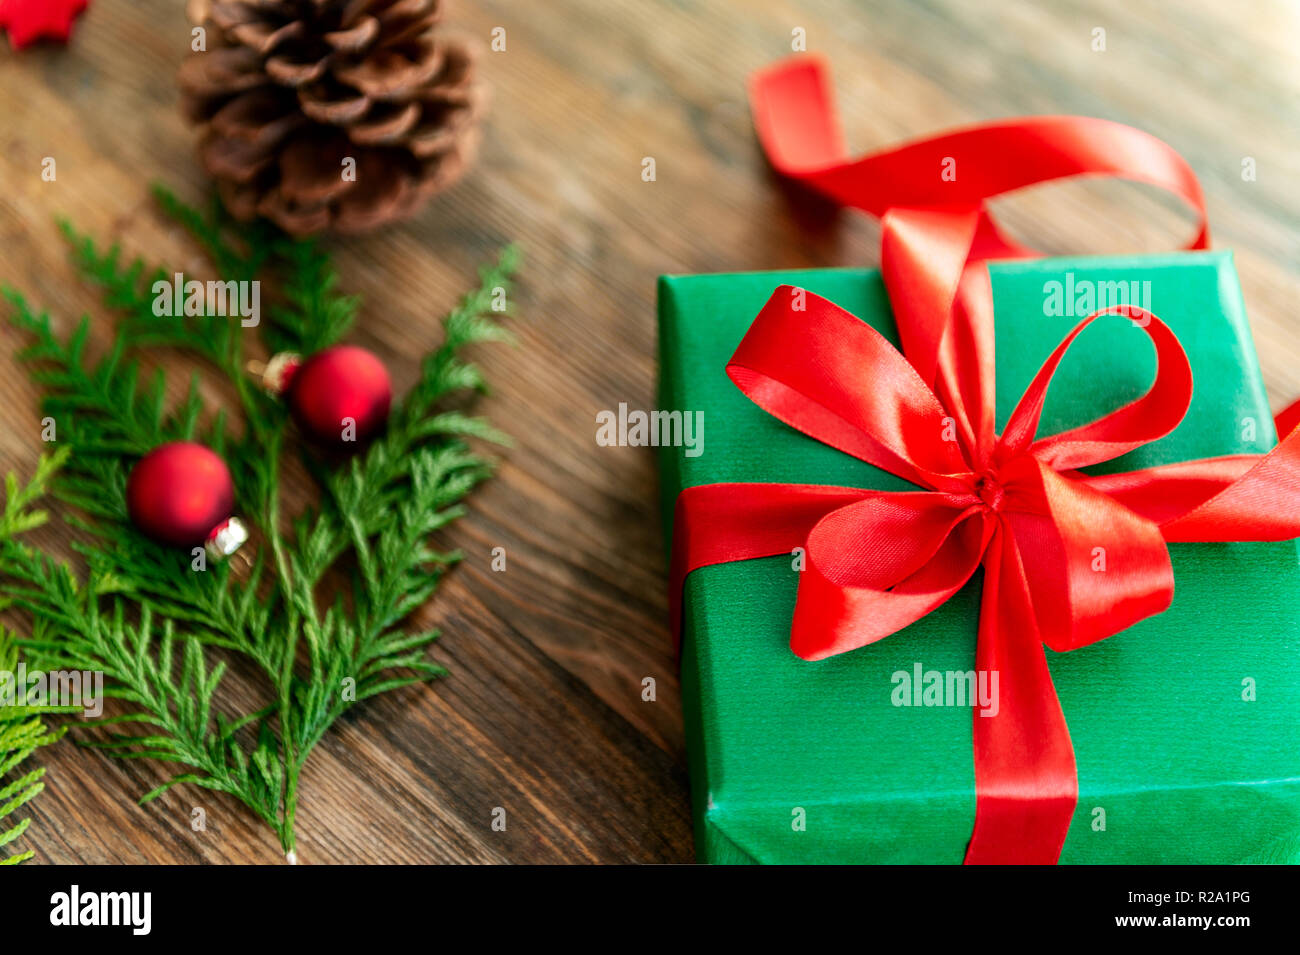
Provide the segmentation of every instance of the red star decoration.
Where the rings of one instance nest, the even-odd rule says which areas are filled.
[[[66,43],[75,20],[85,9],[90,0],[0,0],[0,28],[7,29],[11,45],[16,49],[21,49],[40,39],[55,39]]]

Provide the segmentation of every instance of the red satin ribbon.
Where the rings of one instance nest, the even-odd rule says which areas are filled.
[[[839,138],[825,66],[815,58],[794,58],[755,75],[750,95],[758,133],[775,169],[841,202],[882,217],[882,268],[904,348],[902,355],[872,328],[823,298],[784,286],[773,292],[726,368],[733,381],[760,407],[811,437],[911,481],[926,490],[902,493],[807,485],[721,484],[686,488],[676,502],[670,597],[674,633],[680,631],[682,582],[698,566],[807,550],[791,627],[791,648],[804,659],[820,659],[880,640],[932,611],[963,586],[982,562],[985,573],[976,655],[978,669],[1000,671],[999,715],[973,717],[977,814],[966,863],[1053,863],[1058,859],[1078,797],[1073,747],[1041,646],[1064,652],[1096,642],[1168,607],[1175,586],[1165,542],[1277,540],[1300,536],[1300,404],[1278,418],[1284,440],[1268,455],[1239,455],[1092,478],[1077,471],[1165,436],[1181,422],[1191,399],[1193,378],[1174,332],[1144,309],[1118,307],[1088,317],[1066,337],[1035,377],[1000,436],[995,434],[993,319],[985,260],[1036,254],[1001,237],[984,203],[992,196],[1042,181],[1086,174],[1116,175],[1160,186],[1181,197],[1200,217],[1192,249],[1209,246],[1200,186],[1188,165],[1169,146],[1131,127],[1083,117],[1040,117],[991,123],[849,161]],[[1157,350],[1157,375],[1146,395],[1083,426],[1040,439],[1036,434],[1048,386],[1064,354],[1084,327],[1112,313],[1141,326]],[[940,176],[954,160],[956,179]]]

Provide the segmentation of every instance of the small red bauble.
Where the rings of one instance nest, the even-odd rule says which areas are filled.
[[[128,511],[133,522],[143,533],[159,543],[179,547],[205,545],[215,557],[232,553],[248,536],[237,518],[232,518],[234,490],[230,472],[222,458],[206,447],[190,442],[173,442],[159,446],[140,459],[129,474],[126,489]]]
[[[340,450],[354,448],[378,434],[387,422],[392,400],[391,380],[383,363],[372,353],[360,347],[343,345],[327,348],[304,359],[288,354],[276,356],[268,365],[266,379],[269,389],[283,394],[300,429],[316,443]]]

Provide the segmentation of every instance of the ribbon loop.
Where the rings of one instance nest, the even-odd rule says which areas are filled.
[[[791,632],[791,648],[800,658],[814,660],[853,650],[890,635],[934,610],[960,589],[978,567],[991,526],[970,496],[929,493],[879,493],[826,515],[808,535],[807,566],[801,575]]]
[[[912,366],[871,326],[818,295],[786,285],[776,289],[740,343],[727,367],[727,374],[751,400],[782,421],[820,441],[920,485],[938,490],[961,491],[969,482],[959,476],[971,472],[956,440],[945,440],[951,419]],[[799,349],[789,347],[792,341],[800,341]]]
[[[1190,404],[1192,392],[1191,369],[1182,346],[1167,325],[1143,308],[1120,305],[1096,312],[1079,323],[1046,360],[1008,420],[1000,442],[999,453],[1009,457],[1027,451],[1055,470],[1071,470],[1108,460],[1167,435],[1181,422]],[[1157,361],[1156,378],[1144,396],[1090,423],[1035,441],[1048,387],[1066,352],[1082,331],[1101,316],[1114,314],[1128,317],[1147,334],[1155,346]]]

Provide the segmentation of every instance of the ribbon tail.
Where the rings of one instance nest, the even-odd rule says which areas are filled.
[[[991,690],[992,707],[972,709],[977,817],[965,859],[965,864],[1056,864],[1063,846],[1078,799],[1076,765],[1067,725],[1057,697],[1035,622],[1023,565],[1012,537],[1004,527],[995,534],[987,551],[976,659],[977,673]]]

